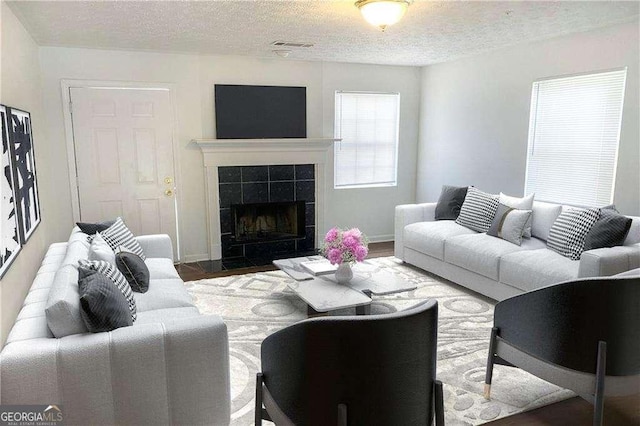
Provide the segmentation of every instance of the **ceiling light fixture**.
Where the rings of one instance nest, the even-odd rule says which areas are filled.
[[[359,8],[365,20],[371,24],[378,27],[383,31],[389,26],[395,24],[403,17],[412,0],[358,0],[354,5]]]

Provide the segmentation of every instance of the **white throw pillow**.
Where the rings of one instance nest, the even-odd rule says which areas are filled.
[[[89,254],[89,260],[99,260],[108,262],[115,266],[115,252],[107,243],[97,231],[92,239]]]
[[[545,241],[548,239],[549,233],[551,228],[562,211],[562,205],[547,203],[536,201],[538,202],[534,202],[533,211],[532,236]]]
[[[509,196],[501,192],[500,193],[499,198],[499,202],[504,205],[515,209],[522,210],[532,210],[535,194],[531,194],[525,197],[521,198]],[[525,226],[524,232],[522,236],[529,239],[532,235],[532,230],[533,214],[529,216],[528,221]]]

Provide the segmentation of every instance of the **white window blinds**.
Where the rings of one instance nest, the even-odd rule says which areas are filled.
[[[525,194],[535,193],[538,200],[583,206],[602,206],[612,203],[623,103],[626,74],[626,69],[616,71],[552,79],[534,82],[532,92]]]
[[[343,139],[335,145],[334,188],[377,186],[396,186],[400,94],[393,93],[336,92],[335,105],[335,137]]]

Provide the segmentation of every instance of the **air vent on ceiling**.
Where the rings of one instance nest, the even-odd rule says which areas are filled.
[[[271,43],[272,46],[285,47],[307,48],[313,47],[314,43],[293,42],[279,41],[275,41]]]

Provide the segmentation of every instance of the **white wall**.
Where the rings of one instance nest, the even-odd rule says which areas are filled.
[[[151,83],[169,83],[174,86],[177,99],[180,176],[182,191],[179,195],[184,261],[207,258],[206,221],[203,160],[199,148],[190,142],[192,138],[215,137],[214,100],[214,84],[221,83],[307,86],[307,132],[309,137],[333,137],[333,93],[337,90],[365,90],[398,91],[402,97],[400,140],[401,149],[399,181],[396,188],[346,190],[330,190],[328,196],[328,213],[326,225],[358,226],[373,239],[389,239],[393,233],[393,209],[396,204],[414,202],[418,113],[419,109],[420,73],[418,68],[324,63],[228,56],[207,56],[45,47],[40,47],[40,54],[47,125],[48,142],[53,148],[50,160],[60,171],[53,177],[60,201],[55,212],[50,213],[60,225],[56,232],[56,239],[65,240],[72,225],[65,138],[60,80],[65,79],[100,80]]]
[[[41,207],[42,221],[27,243],[22,249],[0,282],[0,347],[4,342],[19,311],[40,263],[47,245],[47,234],[53,222],[47,214],[56,207],[52,205],[52,187],[48,184],[51,176],[46,159],[49,152],[44,130],[41,99],[40,68],[38,57],[38,47],[5,3],[1,2],[0,6],[1,48],[1,56],[0,103],[31,112]]]
[[[523,194],[524,186],[531,89],[532,82],[540,78],[624,67],[628,67],[616,186],[614,201],[622,213],[640,215],[640,201],[639,64],[639,26],[638,21],[631,23],[539,42],[520,45],[451,62],[424,67],[422,71],[422,86],[417,201],[436,201],[443,184],[472,185],[494,193],[500,191],[514,195]]]
[[[418,140],[418,125],[420,114],[420,70],[412,67],[394,67],[333,63],[325,63],[323,70],[323,123],[324,135],[334,135],[335,90],[373,91],[394,92],[400,93],[400,116],[397,187],[384,187],[364,189],[342,189],[330,191],[328,198],[328,207],[327,224],[345,227],[358,226],[367,233],[372,241],[393,240],[394,209],[396,205],[414,201],[416,186],[416,156]],[[333,173],[329,177],[329,186],[333,188]],[[328,169],[333,171],[333,158]]]

